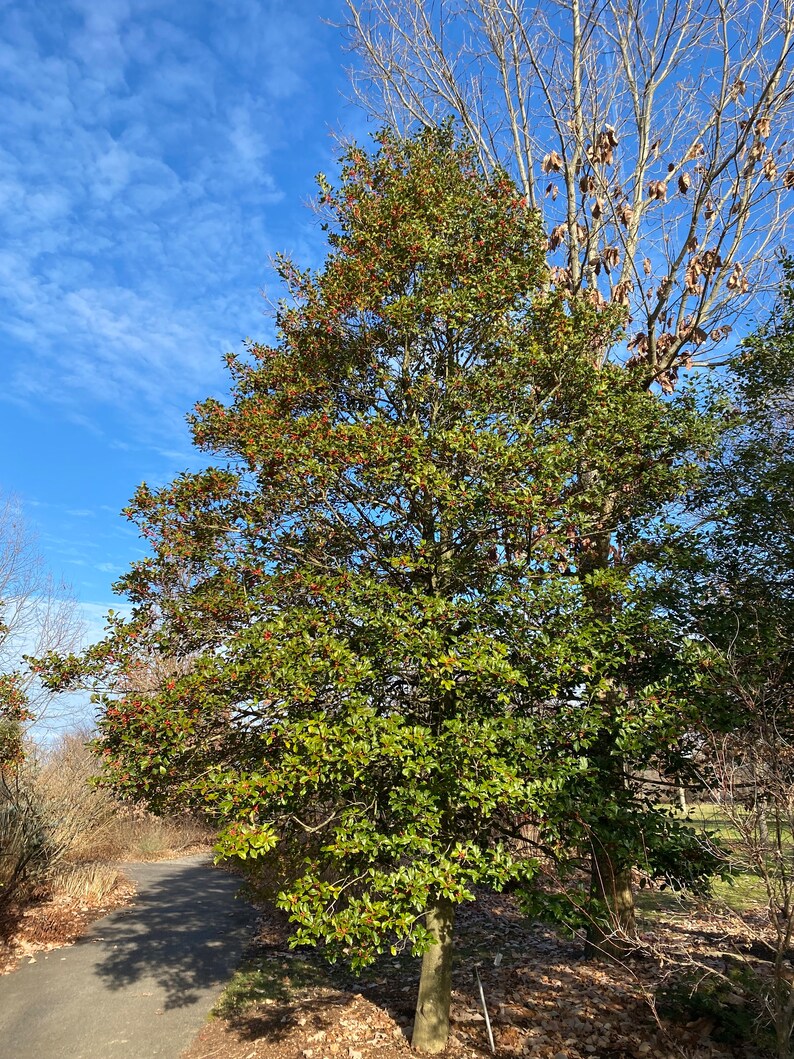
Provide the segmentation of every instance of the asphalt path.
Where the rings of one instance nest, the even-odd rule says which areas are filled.
[[[235,896],[239,882],[234,876],[212,867],[208,856],[194,856],[175,860],[123,866],[125,873],[135,881],[138,892],[131,905],[96,921],[76,944],[41,954],[0,979],[0,1058],[8,1059],[176,1059],[189,1044],[237,964],[252,930],[253,909]]]

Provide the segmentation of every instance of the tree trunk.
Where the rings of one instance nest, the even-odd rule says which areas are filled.
[[[760,849],[765,856],[769,852],[770,839],[768,817],[768,799],[765,795],[758,799],[756,807],[757,827],[758,840]]]
[[[595,901],[594,917],[589,924],[585,948],[585,957],[592,958],[620,959],[635,947],[636,927],[631,872],[631,867],[617,864],[613,851],[608,844],[599,842],[595,836],[591,866],[591,898]]]
[[[605,818],[594,826],[592,837],[590,895],[592,907],[585,948],[586,958],[606,957],[618,959],[633,947],[631,939],[635,934],[635,916],[630,864],[626,864],[618,857],[613,838],[614,821]],[[617,714],[617,698],[626,691],[612,680],[609,687],[601,689],[597,694],[602,703],[605,721],[592,752],[592,763],[602,780],[605,799],[619,799],[626,783],[623,758],[615,749],[616,734],[613,719]],[[588,575],[609,569],[611,533],[605,530],[599,533],[596,546],[580,563],[585,594],[595,611],[606,622],[611,621],[614,612],[620,605],[609,590],[587,581]],[[611,504],[601,511],[602,524],[609,525],[611,513]]]
[[[455,915],[454,905],[448,899],[440,898],[425,912],[425,924],[435,940],[423,957],[412,1042],[412,1046],[417,1052],[438,1053],[446,1048],[448,1038],[451,994],[451,971],[454,921]]]
[[[679,808],[682,813],[686,813],[688,811],[687,796],[686,788],[681,785],[678,788]]]

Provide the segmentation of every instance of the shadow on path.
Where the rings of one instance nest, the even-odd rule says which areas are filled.
[[[192,1039],[238,963],[254,926],[254,909],[234,896],[240,884],[236,876],[212,867],[208,856],[193,856],[175,860],[123,866],[123,872],[135,881],[138,891],[131,907],[120,909],[95,922],[76,944],[45,952],[0,979],[0,1056],[22,1059],[176,1059]]]
[[[235,966],[253,921],[253,912],[245,902],[235,899],[240,880],[224,871],[210,868],[208,861],[187,865],[169,862],[176,870],[163,872],[163,862],[139,866],[131,872],[140,890],[133,906],[107,918],[97,933],[101,934],[103,955],[94,969],[107,989],[115,992],[152,979],[164,993],[164,1010],[193,1004],[206,989],[225,983]],[[77,945],[95,945],[98,938],[89,936],[80,940]]]

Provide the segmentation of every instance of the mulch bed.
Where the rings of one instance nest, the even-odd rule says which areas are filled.
[[[646,954],[619,965],[583,961],[581,940],[562,938],[549,928],[526,921],[508,896],[487,895],[458,911],[451,1031],[447,1054],[454,1059],[477,1059],[491,1055],[475,974],[476,967],[484,988],[497,1056],[544,1059],[748,1059],[761,1054],[746,1040],[732,1045],[712,1041],[713,1022],[701,1018],[684,1025],[669,1024],[655,1016],[649,1001],[670,966]],[[357,979],[339,965],[328,966],[310,949],[289,950],[288,925],[280,913],[269,907],[263,911],[258,936],[246,962],[236,1001],[222,1000],[217,1016],[205,1026],[182,1059],[407,1059],[419,971],[418,959],[384,957]],[[725,954],[748,948],[738,919],[683,914],[653,920],[653,932],[644,936],[651,948],[697,957],[718,967]]]

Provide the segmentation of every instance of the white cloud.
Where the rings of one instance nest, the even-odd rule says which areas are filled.
[[[110,611],[117,615],[124,617],[129,617],[132,609],[129,605],[117,600],[109,602],[86,601],[79,604],[79,609],[84,625],[83,646],[98,642],[103,639],[108,630],[107,618]]]
[[[311,3],[298,12],[288,3],[235,0],[222,8],[200,4],[200,18],[213,22],[202,37],[184,4],[143,0],[73,0],[28,7],[20,1],[0,9],[0,68],[9,91],[0,114],[0,326],[8,352],[2,399],[59,408],[62,415],[98,429],[86,406],[110,408],[127,425],[115,443],[182,433],[182,415],[196,397],[225,385],[220,355],[246,333],[262,335],[268,328],[256,292],[266,276],[268,252],[279,248],[268,235],[268,209],[284,199],[274,162],[313,104],[309,81],[320,23]]]

